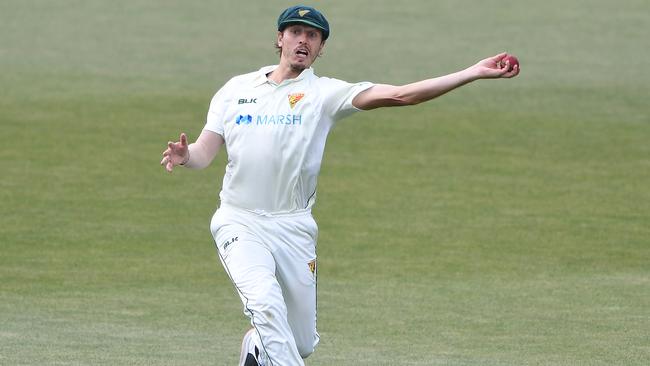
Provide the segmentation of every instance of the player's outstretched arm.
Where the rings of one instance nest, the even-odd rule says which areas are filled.
[[[217,133],[207,130],[203,130],[196,142],[188,145],[187,141],[187,137],[185,133],[181,133],[178,143],[169,141],[167,149],[162,153],[163,157],[160,164],[169,172],[172,172],[174,167],[178,165],[182,165],[189,168],[200,169],[207,167],[215,157],[221,147],[224,143],[223,137]]]
[[[383,107],[413,105],[433,99],[466,84],[479,79],[510,78],[516,76],[520,71],[518,65],[511,66],[506,59],[507,53],[503,53],[487,58],[466,69],[454,73],[401,86],[378,84],[358,94],[351,103],[359,109],[368,110]]]

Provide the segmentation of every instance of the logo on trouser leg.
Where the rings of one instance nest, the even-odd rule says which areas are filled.
[[[234,243],[238,241],[238,237],[234,237],[224,243],[223,246],[223,250],[226,250],[227,247]]]
[[[309,268],[311,272],[311,273],[315,275],[317,263],[316,265],[316,258],[308,263]]]

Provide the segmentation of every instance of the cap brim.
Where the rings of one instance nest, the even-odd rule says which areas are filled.
[[[281,23],[280,24],[280,28],[284,28],[289,25],[291,24],[300,23],[306,24],[313,27],[325,32],[326,30],[325,28],[313,22],[303,19],[297,18],[293,18],[295,19],[289,19],[285,20]]]

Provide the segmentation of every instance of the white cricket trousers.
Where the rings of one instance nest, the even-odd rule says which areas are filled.
[[[254,340],[261,352],[263,361],[268,357],[266,366],[295,366],[304,365],[303,359],[312,354],[320,338],[316,330],[316,244],[318,228],[310,212],[305,212],[271,217],[252,213],[238,208],[222,204],[212,218],[211,229],[221,262],[234,285],[242,301],[245,314],[249,317],[257,335]]]

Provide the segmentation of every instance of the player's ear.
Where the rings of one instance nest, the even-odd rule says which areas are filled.
[[[283,32],[278,31],[277,38],[277,43],[278,47],[280,47],[281,48],[282,46]]]

